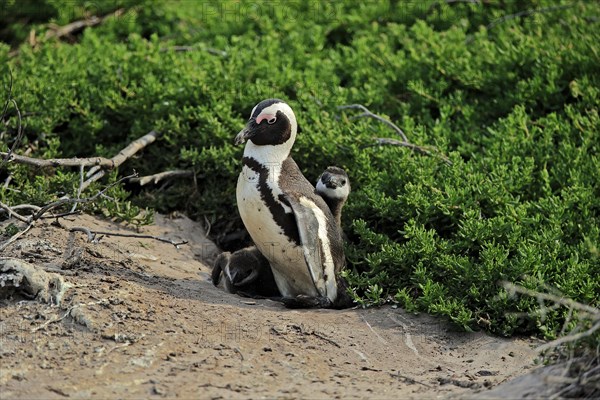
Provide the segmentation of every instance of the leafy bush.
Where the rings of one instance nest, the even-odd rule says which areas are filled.
[[[525,319],[521,313],[536,311],[538,304],[529,298],[512,299],[498,282],[511,280],[533,290],[551,286],[576,300],[597,306],[600,301],[600,174],[598,6],[590,1],[558,2],[549,0],[470,2],[236,2],[115,2],[101,7],[103,15],[123,6],[126,12],[62,41],[43,38],[49,22],[63,23],[86,16],[86,2],[45,1],[42,14],[19,16],[29,24],[21,25],[13,12],[4,13],[0,54],[3,84],[7,89],[9,67],[14,78],[13,96],[24,116],[24,138],[15,151],[37,157],[112,156],[127,143],[155,128],[162,137],[109,177],[111,182],[135,169],[146,175],[174,168],[195,170],[194,184],[174,183],[158,190],[130,187],[129,202],[162,211],[183,210],[196,219],[208,217],[215,231],[230,232],[240,228],[234,193],[242,150],[231,143],[257,101],[271,96],[287,99],[297,113],[301,129],[293,156],[311,181],[329,164],[347,168],[354,188],[342,219],[349,238],[347,277],[362,304],[380,304],[392,298],[406,308],[444,315],[466,329],[484,328],[503,335],[530,331],[553,337],[562,327],[567,310],[555,309],[544,318]],[[13,174],[9,189],[1,189],[0,200],[9,203],[41,203],[59,194],[74,194],[78,186],[78,170],[40,170],[11,163],[0,178]],[[373,120],[347,118],[336,107],[359,102],[400,125],[414,144],[435,146],[449,157],[453,165],[397,147],[373,145],[373,137],[395,137],[395,133]],[[0,148],[4,152],[14,144],[17,122],[15,108],[10,106]],[[37,36],[36,46],[23,42],[33,27]]]

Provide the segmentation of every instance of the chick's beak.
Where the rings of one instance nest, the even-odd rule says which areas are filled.
[[[324,173],[321,179],[324,185],[329,188],[331,189],[335,189],[339,187],[343,186],[341,179],[335,176],[328,173]]]
[[[243,143],[248,139],[252,138],[257,133],[255,128],[257,124],[252,120],[247,123],[247,124],[236,136],[234,141],[235,145],[238,145]]]

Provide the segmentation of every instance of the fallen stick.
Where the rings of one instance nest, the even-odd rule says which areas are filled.
[[[14,217],[22,222],[29,222],[28,218],[23,216],[18,213],[12,208],[2,202],[0,202],[0,208],[4,210],[8,213],[8,217]]]
[[[373,113],[364,106],[360,104],[353,104],[349,105],[340,106],[337,108],[341,110],[348,109],[359,109],[364,112],[351,118],[351,119],[355,119],[365,117],[373,118],[391,127],[401,136],[404,142],[408,142],[408,139],[404,132],[396,125],[390,121],[378,115]]]
[[[31,229],[38,219],[42,218],[44,214],[55,208],[65,204],[78,203],[85,203],[93,201],[97,198],[104,194],[105,191],[127,179],[137,176],[137,173],[124,177],[106,187],[91,197],[80,199],[63,198],[38,208],[35,213],[27,217],[19,216],[28,224],[24,230],[18,232],[0,245],[0,252],[7,248],[8,246]],[[15,214],[10,207],[0,202],[0,207],[10,213]]]
[[[59,322],[66,318],[66,317],[70,315],[73,310],[80,307],[84,307],[108,303],[108,300],[103,299],[94,302],[86,303],[82,303],[69,307],[64,314],[60,317],[49,320],[38,326],[31,329],[31,333],[34,333],[42,329],[44,329],[49,325],[53,323]]]
[[[170,244],[177,248],[181,245],[187,244],[189,242],[185,240],[177,242],[176,241],[156,236],[143,234],[115,233],[116,232],[98,231],[92,230],[86,227],[76,226],[68,229],[72,232],[82,232],[86,234],[89,242],[94,242],[96,234],[97,235],[113,236],[146,239],[151,239]]]
[[[74,158],[66,158],[42,159],[23,156],[8,152],[0,152],[0,157],[8,157],[7,161],[31,165],[39,167],[92,167],[87,174],[88,177],[102,168],[113,169],[119,166],[130,157],[149,144],[155,141],[158,134],[156,131],[152,131],[131,143],[127,147],[122,150],[115,156],[109,159],[104,157]]]
[[[20,237],[30,230],[33,225],[33,223],[31,223],[27,225],[27,226],[24,230],[20,231],[14,235],[12,236],[6,241],[0,245],[0,252],[1,252]]]
[[[110,159],[113,164],[113,168],[119,166],[139,151],[148,145],[154,142],[159,134],[157,131],[152,131],[131,143],[119,152],[117,155]],[[81,186],[81,191],[85,190],[90,184],[105,176],[105,170],[100,170],[100,166],[94,166],[88,171],[86,175],[88,178]]]
[[[366,147],[386,145],[405,147],[427,156],[436,156],[440,158],[448,165],[453,165],[452,161],[447,157],[441,154],[434,148],[434,152],[424,147],[411,143],[402,129],[392,122],[372,112],[364,106],[360,104],[353,104],[349,105],[340,106],[337,108],[341,110],[352,109],[358,109],[363,112],[349,119],[355,119],[367,117],[374,119],[387,125],[393,129],[402,139],[402,140],[387,138],[375,138],[375,144]]]
[[[110,159],[102,157],[78,158],[41,159],[18,155],[10,152],[0,152],[0,156],[5,157],[7,162],[14,162],[22,164],[26,164],[38,167],[58,167],[62,166],[67,167],[82,167],[98,166],[111,169],[115,167],[114,162]]]
[[[125,180],[138,176],[136,172],[132,174],[122,178],[115,182],[107,186],[102,190],[98,192],[93,196],[85,198],[74,199],[72,198],[63,198],[56,201],[48,204],[40,208],[32,217],[32,222],[40,218],[44,214],[50,210],[65,204],[78,203],[86,203],[91,202],[95,200],[99,197],[103,195],[107,190],[119,184]]]
[[[2,156],[2,160],[0,163],[0,168],[2,168],[7,161],[9,157],[13,152],[19,145],[21,141],[23,136],[22,123],[22,115],[16,101],[12,96],[13,86],[13,78],[12,69],[9,68],[9,81],[8,94],[7,99],[3,108],[2,113],[0,120],[4,120],[10,104],[14,105],[17,115],[17,134],[14,142],[12,146],[6,154]],[[8,186],[10,175],[5,183],[5,187],[9,187]]]
[[[140,177],[132,178],[128,181],[134,183],[139,183],[140,186],[144,186],[150,183],[156,184],[161,181],[167,179],[182,178],[191,177],[194,175],[194,171],[182,170],[171,170],[151,175]]]
[[[92,27],[100,24],[108,18],[121,16],[125,12],[125,8],[121,8],[111,13],[101,17],[93,16],[89,18],[82,20],[75,21],[63,26],[52,29],[46,32],[45,38],[48,39],[53,37],[60,38],[87,27]]]

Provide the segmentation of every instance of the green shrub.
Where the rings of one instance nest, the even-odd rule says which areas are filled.
[[[560,330],[567,310],[557,309],[544,318],[521,316],[540,307],[533,299],[510,297],[498,282],[511,281],[536,290],[550,285],[578,301],[598,305],[600,298],[600,170],[598,4],[586,1],[564,2],[531,0],[478,2],[264,2],[117,2],[102,5],[102,15],[124,6],[127,12],[63,41],[42,38],[49,22],[62,24],[85,15],[85,2],[45,1],[45,13],[21,16],[29,23],[18,25],[16,14],[4,13],[0,50],[2,84],[8,88],[8,67],[13,71],[13,97],[24,114],[24,138],[15,151],[38,157],[112,156],[129,142],[153,129],[161,132],[160,139],[110,175],[105,184],[136,169],[142,176],[174,168],[195,170],[195,184],[177,182],[160,189],[135,190],[127,200],[140,207],[119,216],[127,220],[146,206],[164,211],[183,210],[197,220],[207,216],[216,232],[240,229],[234,193],[242,150],[231,142],[256,103],[266,97],[287,99],[297,113],[301,129],[293,155],[310,181],[331,163],[347,168],[354,188],[342,219],[349,237],[347,277],[360,304],[380,304],[392,298],[408,309],[444,315],[466,329],[484,328],[503,335],[529,331],[552,337]],[[0,200],[11,204],[42,203],[63,194],[74,194],[78,186],[78,170],[40,170],[11,163],[0,178],[12,173],[11,190],[1,189]],[[414,144],[435,146],[450,158],[452,165],[399,147],[374,146],[373,137],[396,137],[394,132],[373,120],[347,118],[336,106],[359,102],[400,125]],[[6,131],[0,143],[3,152],[14,144],[17,112],[9,106]],[[111,216],[128,193],[116,188],[118,202],[102,206]],[[33,27],[40,42],[34,47],[23,41]],[[175,46],[193,46],[189,51],[176,51]],[[5,2],[13,10],[16,2]]]

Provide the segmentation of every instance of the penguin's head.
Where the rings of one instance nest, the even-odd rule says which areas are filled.
[[[240,144],[248,140],[257,146],[263,146],[267,145],[276,146],[282,145],[287,148],[291,148],[295,140],[297,131],[297,123],[295,115],[290,106],[282,100],[276,99],[268,99],[262,101],[255,106],[252,111],[248,122],[242,131],[239,132],[235,139],[235,144]]]
[[[317,182],[316,189],[319,194],[332,199],[341,199],[345,200],[349,196],[350,190],[350,185],[349,178],[345,170],[334,166],[330,166],[322,173]]]
[[[232,254],[231,259],[225,268],[224,271],[231,283],[236,287],[240,287],[251,283],[258,279],[260,272],[260,265],[256,260],[253,254],[252,254],[247,251],[243,250]]]

